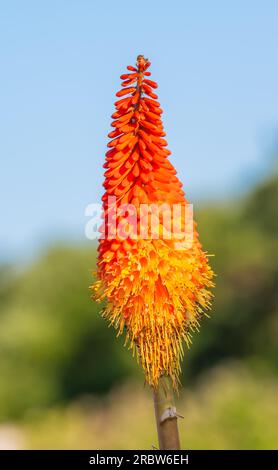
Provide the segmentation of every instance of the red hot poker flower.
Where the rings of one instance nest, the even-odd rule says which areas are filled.
[[[119,98],[114,105],[116,109],[112,117],[112,130],[108,135],[110,139],[106,155],[103,206],[104,223],[101,229],[102,236],[99,243],[98,280],[92,287],[97,301],[108,300],[103,314],[120,334],[125,330],[127,340],[143,367],[147,382],[156,387],[159,379],[164,374],[169,375],[176,387],[180,370],[180,362],[183,352],[182,342],[191,343],[191,331],[198,329],[200,317],[210,305],[213,272],[199,242],[196,226],[186,214],[191,212],[175,170],[168,158],[171,153],[168,149],[161,117],[162,111],[155,92],[157,85],[150,77],[149,61],[141,55],[137,59],[136,67],[128,66],[128,72],[122,75],[122,89],[115,95]],[[128,224],[125,216],[128,211]],[[174,229],[179,226],[179,233]]]

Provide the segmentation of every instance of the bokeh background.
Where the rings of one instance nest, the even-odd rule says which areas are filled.
[[[133,64],[138,53],[144,53],[152,62],[153,79],[157,80],[171,156],[194,210],[204,249],[215,256],[210,259],[217,274],[215,296],[211,318],[203,321],[201,332],[195,335],[192,348],[185,352],[181,392],[176,404],[184,419],[179,421],[183,449],[272,449],[278,447],[277,408],[278,384],[277,345],[278,327],[278,104],[277,87],[278,5],[276,1],[151,1],[143,0],[139,3],[83,0],[50,0],[46,2],[5,0],[0,3],[0,153],[1,157],[0,310],[0,448],[55,449],[149,449],[157,444],[150,389],[144,387],[142,373],[130,354],[99,314],[99,307],[91,301],[89,289],[95,264],[96,243],[85,239],[85,207],[91,202],[100,202],[102,191],[102,167],[115,93],[119,87],[119,77],[127,64]]]

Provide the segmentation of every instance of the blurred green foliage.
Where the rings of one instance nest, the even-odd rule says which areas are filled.
[[[215,297],[211,320],[204,320],[201,335],[196,335],[192,348],[188,357],[191,365],[186,369],[193,375],[227,357],[235,357],[247,360],[251,365],[267,367],[277,373],[278,336],[278,236],[278,175],[258,186],[253,192],[233,205],[221,205],[203,208],[197,217],[201,240],[207,252],[215,254],[210,260],[217,275],[216,280]]]
[[[95,250],[69,247],[56,247],[41,256],[39,260],[23,271],[10,275],[8,280],[2,275],[1,293],[0,366],[1,385],[0,390],[0,419],[20,417],[26,410],[67,400],[81,393],[98,392],[102,393],[110,389],[114,384],[130,375],[136,366],[116,339],[113,330],[109,329],[99,314],[100,306],[91,301],[89,287],[92,282],[91,268],[95,268]]]
[[[91,249],[71,246],[56,246],[42,254],[40,258],[25,268],[3,266],[0,271],[0,420],[16,419],[43,407],[62,405],[81,395],[92,394],[103,394],[130,378],[142,377],[142,373],[130,353],[123,346],[123,338],[115,338],[115,333],[99,315],[100,307],[91,301],[89,287],[92,281],[91,271],[95,268],[96,247]],[[215,203],[201,209],[196,214],[201,240],[207,252],[216,255],[210,259],[217,275],[216,280],[215,299],[210,319],[204,319],[200,334],[195,334],[192,349],[185,352],[183,381],[194,383],[203,371],[232,358],[245,361],[249,368],[259,371],[267,371],[271,374],[277,374],[278,294],[277,290],[278,280],[278,177],[275,176],[258,187],[250,194],[232,205]]]

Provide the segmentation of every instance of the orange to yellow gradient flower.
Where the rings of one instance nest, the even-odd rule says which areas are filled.
[[[107,300],[102,314],[120,333],[126,331],[126,341],[137,356],[143,368],[147,382],[155,388],[161,375],[169,375],[176,387],[178,383],[184,341],[189,345],[191,341],[191,333],[199,327],[200,318],[210,306],[213,273],[199,241],[196,226],[191,217],[190,205],[186,199],[175,169],[168,158],[171,153],[168,149],[161,117],[162,111],[155,92],[157,84],[149,78],[149,61],[142,56],[138,56],[136,66],[127,66],[128,72],[122,75],[122,89],[115,95],[119,98],[115,104],[116,109],[112,117],[112,131],[107,135],[110,139],[106,155],[103,206],[103,224],[100,231],[97,280],[92,287],[95,299],[99,301]]]

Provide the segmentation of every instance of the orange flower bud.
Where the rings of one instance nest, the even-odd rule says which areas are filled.
[[[132,87],[128,87],[128,88],[123,89],[117,92],[116,95],[116,96],[120,97],[127,94],[132,93],[136,91],[136,88]]]

